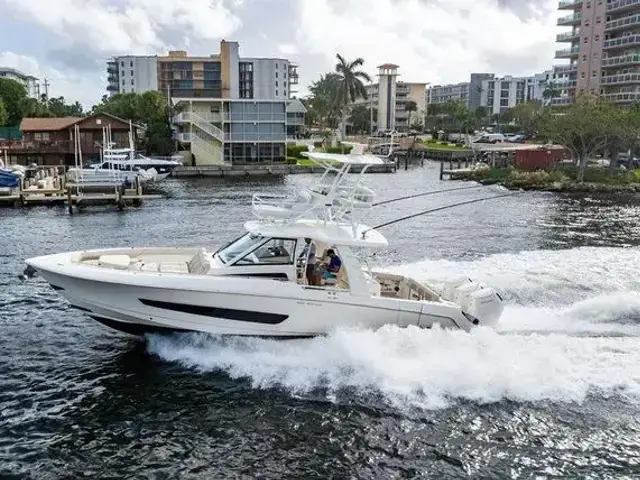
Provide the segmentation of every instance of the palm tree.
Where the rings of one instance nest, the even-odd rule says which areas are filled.
[[[360,57],[352,61],[347,61],[339,54],[336,55],[338,62],[335,67],[336,83],[336,103],[340,110],[342,119],[341,126],[341,132],[343,137],[345,136],[347,119],[353,102],[359,97],[367,99],[368,97],[364,82],[371,82],[370,76],[365,72],[359,69],[364,63],[364,59]]]
[[[405,105],[405,111],[407,111],[409,115],[407,123],[410,127],[411,125],[411,113],[417,111],[417,105],[415,101],[409,100]]]

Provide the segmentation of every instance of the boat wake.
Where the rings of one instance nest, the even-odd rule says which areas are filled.
[[[498,330],[481,328],[470,332],[387,327],[377,331],[340,329],[326,337],[299,341],[281,341],[233,338],[222,339],[199,334],[190,334],[172,337],[154,336],[149,337],[149,351],[163,359],[200,371],[221,371],[235,379],[248,379],[254,388],[284,388],[293,395],[314,396],[319,392],[328,399],[340,398],[344,392],[351,392],[344,398],[380,396],[395,406],[435,409],[447,407],[458,401],[488,403],[503,400],[581,402],[590,395],[618,396],[640,402],[640,285],[634,266],[640,264],[640,249],[579,248],[574,250],[524,252],[519,254],[497,255],[470,262],[426,261],[393,269],[425,281],[433,281],[462,273],[495,287],[504,294],[508,302]]]

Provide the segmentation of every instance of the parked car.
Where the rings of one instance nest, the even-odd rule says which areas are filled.
[[[525,139],[525,136],[520,134],[505,134],[504,136],[507,142],[516,143],[523,143]]]
[[[485,134],[481,136],[472,143],[485,143],[492,144],[504,142],[507,140],[503,134],[495,134],[491,133],[493,134]]]

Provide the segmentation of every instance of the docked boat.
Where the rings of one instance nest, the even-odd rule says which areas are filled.
[[[182,165],[180,161],[162,159],[147,157],[137,152],[132,148],[116,148],[111,145],[104,151],[103,157],[103,161],[98,168],[110,170],[115,169],[126,171],[138,171],[145,172],[149,180],[147,181],[158,182],[164,180],[169,177],[175,168]]]
[[[144,334],[149,332],[194,331],[223,335],[293,338],[323,335],[338,327],[357,326],[374,329],[387,325],[448,328],[466,330],[481,326],[495,326],[503,311],[502,298],[492,289],[463,277],[435,286],[422,283],[405,276],[373,271],[363,267],[358,259],[359,251],[385,248],[389,243],[382,233],[357,221],[359,213],[373,205],[373,194],[361,183],[368,166],[385,162],[376,156],[360,154],[340,155],[308,152],[307,157],[325,168],[325,173],[316,186],[288,197],[255,194],[251,207],[256,218],[245,223],[245,231],[240,237],[219,249],[175,247],[137,247],[78,251],[31,258],[25,261],[75,307],[101,323],[130,334]],[[308,261],[311,243],[315,246],[317,264]],[[362,167],[360,175],[348,174],[354,164]]]

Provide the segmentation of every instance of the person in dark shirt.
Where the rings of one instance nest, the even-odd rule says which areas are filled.
[[[327,256],[331,259],[327,267],[328,272],[335,274],[339,272],[342,264],[341,260],[338,256],[333,249],[327,250]]]

